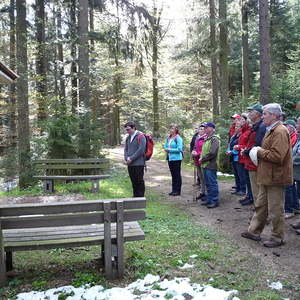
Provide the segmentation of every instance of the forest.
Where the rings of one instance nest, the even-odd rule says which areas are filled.
[[[184,136],[189,138],[195,125],[205,121],[214,120],[217,124],[219,134],[225,136],[231,114],[244,111],[250,105],[260,102],[264,104],[272,102],[280,103],[288,116],[297,117],[296,104],[299,99],[300,48],[299,44],[300,22],[300,2],[296,0],[184,0],[141,0],[2,0],[0,8],[0,61],[18,74],[19,78],[12,84],[0,84],[1,113],[0,118],[0,143],[2,176],[9,179],[18,173],[20,187],[25,188],[32,184],[32,172],[31,161],[36,158],[72,158],[101,157],[101,151],[104,145],[119,145],[124,137],[123,123],[131,119],[137,123],[140,130],[151,133],[158,140],[166,135],[167,129],[172,122],[178,124]]]

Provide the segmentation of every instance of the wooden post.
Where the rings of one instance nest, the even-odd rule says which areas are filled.
[[[0,285],[3,286],[4,286],[7,280],[6,271],[6,264],[5,260],[4,243],[3,238],[2,225],[0,221]]]
[[[47,193],[53,193],[54,191],[54,180],[52,179],[48,179],[44,180],[44,192]]]
[[[112,254],[111,233],[111,204],[108,200],[103,203],[104,207],[104,259],[105,275],[107,279],[112,279]]]
[[[117,264],[118,278],[122,278],[124,274],[124,205],[123,201],[118,201],[116,202],[117,206],[117,221],[116,228],[117,248]]]
[[[92,193],[98,193],[99,191],[99,179],[95,179],[91,180],[92,182]]]
[[[11,271],[13,268],[13,253],[11,252],[6,252],[6,267],[7,271]]]

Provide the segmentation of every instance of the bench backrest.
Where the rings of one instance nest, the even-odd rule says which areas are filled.
[[[103,159],[92,158],[88,159],[51,159],[35,160],[34,162],[36,169],[53,170],[76,169],[107,169],[109,164],[109,160],[107,159]]]
[[[125,222],[128,221],[136,221],[145,219],[146,198],[124,198],[122,199],[94,200],[88,201],[65,202],[42,204],[29,204],[7,205],[0,205],[0,215],[1,229],[12,229],[29,228],[48,227],[82,225]]]

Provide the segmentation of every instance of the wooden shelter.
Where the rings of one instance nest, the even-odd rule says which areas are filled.
[[[10,84],[14,82],[19,76],[13,71],[11,70],[2,63],[0,61],[0,84]]]

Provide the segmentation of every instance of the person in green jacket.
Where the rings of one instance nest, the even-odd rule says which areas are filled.
[[[207,191],[207,196],[204,200],[202,204],[209,208],[214,208],[219,206],[219,191],[217,179],[217,174],[218,154],[220,143],[219,137],[215,133],[215,123],[209,122],[204,124],[207,137],[203,146],[201,156],[199,162],[204,172],[204,180],[206,185]]]

